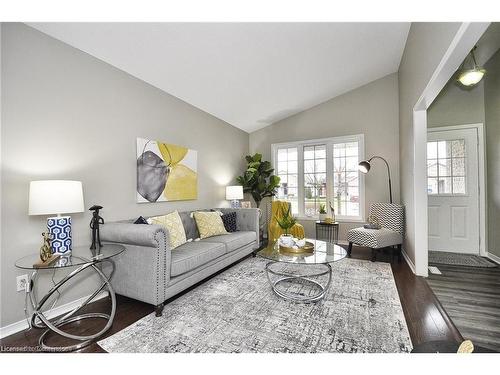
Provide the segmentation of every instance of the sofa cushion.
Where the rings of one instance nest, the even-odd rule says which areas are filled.
[[[187,240],[188,239],[193,239],[199,238],[199,233],[194,219],[191,215],[191,211],[188,211],[184,212],[179,212],[179,215],[183,224]]]
[[[352,229],[347,232],[347,240],[356,244],[363,246],[374,248],[381,248],[389,246],[401,244],[403,242],[403,238],[401,234],[386,228],[376,229],[368,229],[361,227]]]
[[[225,254],[225,246],[220,243],[207,243],[199,241],[194,242],[188,242],[174,249],[171,254],[171,276],[173,277],[177,276],[201,266]]]
[[[252,231],[238,231],[231,233],[225,235],[215,236],[201,240],[200,243],[217,243],[224,244],[227,253],[234,251],[257,240],[256,232]]]

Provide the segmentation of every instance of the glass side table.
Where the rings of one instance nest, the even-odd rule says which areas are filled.
[[[44,351],[72,351],[80,349],[88,345],[101,336],[112,326],[116,310],[116,300],[115,293],[110,283],[114,270],[114,264],[111,258],[115,257],[125,251],[125,247],[117,244],[104,244],[100,249],[92,250],[87,246],[74,247],[70,256],[62,256],[51,264],[40,268],[34,266],[39,260],[39,254],[33,254],[19,259],[15,262],[15,266],[21,269],[32,270],[26,295],[26,316],[31,327],[45,330],[39,339],[39,344]],[[98,276],[101,282],[99,287],[87,298],[75,308],[62,316],[51,319],[47,318],[46,312],[41,311],[55,293],[59,294],[59,290],[74,277],[88,269]],[[51,287],[39,301],[37,297],[36,286],[40,274],[45,271],[54,271],[64,268],[75,268],[70,273]],[[66,332],[62,328],[70,323],[93,318],[105,319],[106,325],[99,332],[89,335],[77,335]],[[79,314],[80,310],[90,303],[103,291],[107,291],[109,297],[111,301],[111,310],[109,314],[95,312]],[[59,335],[80,342],[73,345],[61,347],[54,347],[46,344],[46,338],[51,331]],[[112,267],[109,277],[105,275],[100,266],[104,262],[110,263]],[[50,310],[57,304],[58,295],[49,307]]]
[[[339,222],[334,222],[316,221],[316,239],[326,241],[332,243],[338,243],[339,227]]]

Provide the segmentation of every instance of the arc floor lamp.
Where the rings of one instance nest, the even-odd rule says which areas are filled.
[[[374,159],[378,159],[383,160],[387,168],[388,178],[389,191],[390,203],[393,203],[392,196],[392,190],[391,179],[390,168],[388,163],[386,159],[380,156],[375,155],[368,159],[363,161],[359,162],[358,167],[359,171],[365,174],[366,174],[370,171],[371,167],[371,161]]]

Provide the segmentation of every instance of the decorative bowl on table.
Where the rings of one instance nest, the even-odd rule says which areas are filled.
[[[279,249],[280,253],[295,254],[314,253],[314,244],[304,239],[296,239],[298,238],[280,238],[278,241]]]

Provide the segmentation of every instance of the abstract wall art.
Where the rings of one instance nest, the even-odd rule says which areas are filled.
[[[163,142],[137,138],[137,202],[140,203],[185,200],[192,200],[197,199],[197,151],[184,147]]]

